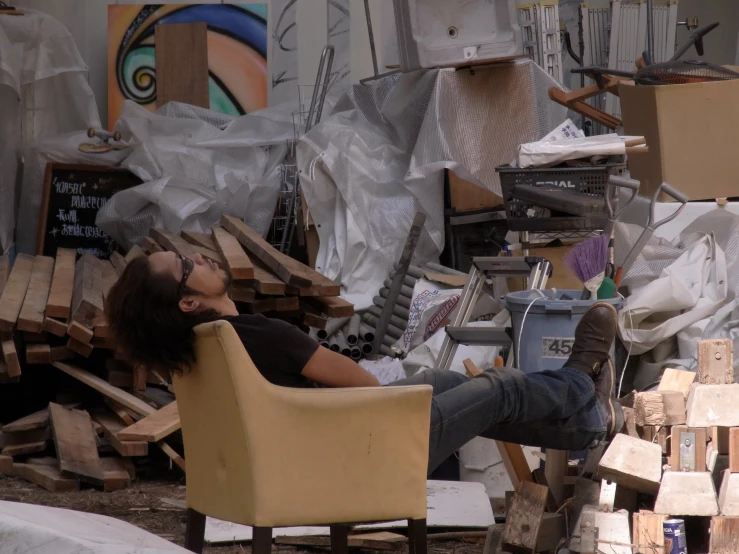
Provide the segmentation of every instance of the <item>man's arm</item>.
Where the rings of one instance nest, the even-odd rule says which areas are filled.
[[[375,376],[365,370],[352,360],[340,354],[321,346],[308,361],[301,372],[303,376],[321,385],[328,387],[365,387],[380,386],[379,382]]]

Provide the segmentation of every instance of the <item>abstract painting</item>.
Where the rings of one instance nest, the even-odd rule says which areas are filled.
[[[267,54],[268,48],[267,5],[263,3],[245,3],[241,4],[175,4],[109,5],[108,11],[108,125],[111,130],[119,116],[122,103],[126,100],[132,100],[152,111],[156,108],[156,79],[155,26],[159,24],[205,22],[208,27],[209,100],[211,110],[235,116],[241,115],[268,107],[268,71]]]

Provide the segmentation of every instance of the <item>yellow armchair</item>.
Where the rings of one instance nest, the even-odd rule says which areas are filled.
[[[257,370],[231,325],[223,320],[196,326],[196,363],[190,371],[173,379],[180,414],[187,465],[187,517],[186,548],[194,552],[202,552],[206,516],[254,527],[253,554],[270,553],[273,527],[312,525],[330,525],[334,553],[347,551],[348,524],[408,519],[411,554],[426,554],[426,480],[428,461],[430,411],[432,390],[429,386],[360,388],[352,389],[301,389],[273,386]]]

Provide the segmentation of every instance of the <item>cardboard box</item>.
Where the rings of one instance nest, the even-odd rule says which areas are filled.
[[[582,282],[567,267],[564,262],[564,255],[571,250],[573,246],[562,246],[560,247],[550,247],[530,248],[529,255],[543,257],[551,262],[553,270],[552,275],[548,280],[546,288],[548,289],[555,288],[559,290],[582,290],[583,286]],[[507,278],[508,288],[512,292],[525,290],[523,278]],[[515,256],[522,256],[522,251],[515,251],[511,254]]]
[[[642,135],[646,137],[649,153],[629,156],[629,169],[633,178],[641,181],[640,195],[650,196],[664,180],[689,196],[690,200],[703,200],[739,196],[739,156],[736,151],[739,143],[739,80],[728,81],[679,85],[641,86],[623,82],[619,84],[624,132],[629,135]]]

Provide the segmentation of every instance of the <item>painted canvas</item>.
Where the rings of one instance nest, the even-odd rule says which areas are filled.
[[[156,79],[155,26],[159,24],[206,22],[208,27],[209,107],[214,111],[236,116],[266,108],[268,101],[268,72],[267,53],[268,49],[267,4],[246,3],[242,4],[181,4],[109,5],[108,10],[108,126],[112,129],[120,114],[120,109],[124,100],[131,100],[153,111],[156,106]]]

